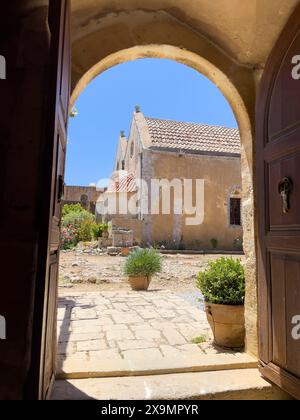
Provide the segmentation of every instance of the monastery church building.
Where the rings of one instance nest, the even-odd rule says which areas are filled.
[[[97,205],[98,219],[110,221],[113,230],[127,229],[133,231],[134,243],[140,245],[165,247],[169,249],[200,249],[241,250],[243,236],[241,214],[241,143],[238,129],[200,124],[163,120],[145,117],[138,106],[133,116],[128,140],[122,131],[118,145],[114,169],[107,191],[101,194]],[[124,211],[124,207],[119,204],[124,198],[136,204],[136,211]],[[170,197],[170,210],[164,208],[166,197]],[[107,210],[109,201],[117,203],[114,209]],[[153,181],[160,184],[159,191],[153,189]],[[191,212],[194,207],[195,212],[194,219]]]

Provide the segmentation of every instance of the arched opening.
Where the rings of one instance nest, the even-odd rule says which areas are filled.
[[[63,188],[63,149],[59,159],[62,165],[55,169],[57,139],[53,122],[49,116],[60,113],[57,118],[65,129],[65,107],[68,102],[68,63],[70,55],[68,40],[69,14],[59,8],[68,2],[31,1],[19,7],[9,6],[9,10],[2,13],[2,27],[6,34],[1,45],[9,64],[9,80],[3,92],[3,140],[2,149],[5,194],[7,198],[4,211],[5,219],[2,224],[3,260],[10,261],[13,255],[19,255],[18,264],[12,264],[9,271],[4,264],[4,278],[11,278],[3,287],[4,306],[1,310],[13,330],[20,333],[13,334],[4,348],[2,394],[22,398],[25,394],[39,398],[46,396],[55,368],[51,363],[55,298],[55,289],[58,259],[58,209]],[[247,110],[254,138],[254,109],[256,93],[265,64],[275,42],[297,4],[297,0],[263,2],[258,12],[256,2],[235,1],[203,2],[186,0],[138,1],[133,0],[119,1],[72,0],[71,27],[73,47],[72,72],[73,90],[85,73],[98,63],[119,52],[150,45],[168,45],[195,54],[211,63],[225,75],[239,93]],[[247,290],[246,317],[248,350],[256,355],[257,328],[256,301],[255,248],[253,238],[257,233],[257,225],[253,226],[253,211],[251,166],[255,172],[252,156],[254,147],[249,133],[249,142],[244,141],[244,162],[250,173],[249,183],[244,177],[243,188],[247,238]],[[295,38],[299,20],[296,16],[288,25],[280,44],[265,71],[264,89],[267,97],[258,99],[258,119],[265,117],[273,87],[270,81],[282,56],[287,58],[287,68],[290,63],[286,52]],[[260,359],[267,362],[270,354],[265,342],[271,341],[271,323],[265,322],[264,311],[265,298],[261,303],[263,319],[260,334],[264,340]],[[51,200],[56,201],[50,234],[48,212]],[[263,141],[267,119],[263,119],[257,141]],[[64,55],[67,70],[57,77],[62,68],[58,61]],[[49,69],[49,49],[58,57]],[[297,89],[285,89],[288,104]],[[280,83],[278,88],[278,109],[283,102]],[[26,173],[29,181],[23,184],[15,180]],[[48,6],[55,11],[48,26]],[[263,192],[268,183],[264,182],[264,175],[259,173]],[[65,50],[56,40],[65,36]],[[56,100],[60,93],[63,101],[60,105]],[[52,150],[55,156],[54,163],[50,162]],[[285,106],[284,112],[289,113],[292,107]],[[46,95],[51,99],[44,108]],[[56,169],[58,177],[50,180]],[[286,381],[285,377],[281,377],[280,386]],[[48,131],[42,121],[49,123]],[[15,55],[16,47],[21,55]],[[62,108],[56,113],[56,105]],[[278,117],[277,122],[285,120]],[[289,245],[294,241],[285,241]]]
[[[126,59],[126,55],[129,51],[122,51],[117,59],[113,58],[115,65],[123,63],[127,61],[132,61],[135,53],[137,58],[167,58],[190,67],[207,76],[219,87],[223,94],[229,100],[238,122],[242,148],[241,155],[242,167],[244,164],[243,181],[243,194],[239,191],[245,203],[244,211],[253,203],[253,199],[246,186],[252,185],[251,165],[249,168],[248,164],[252,157],[249,151],[252,150],[252,140],[250,122],[243,102],[235,88],[226,77],[209,63],[204,60],[198,58],[193,54],[173,47],[161,46],[151,47],[135,49],[134,54],[130,53],[130,60]],[[107,66],[107,61],[106,64],[100,63],[87,75],[79,83],[73,94],[72,99],[73,106],[76,99],[84,87],[90,81],[105,70]],[[141,152],[136,149],[134,141],[130,142],[130,135],[128,141],[128,158],[133,159]],[[115,168],[118,171],[126,169],[126,156],[119,155]],[[230,219],[230,200],[227,204],[227,189],[223,204],[226,208],[226,226],[228,224],[227,219]],[[135,115],[136,119],[140,119],[141,109],[136,106]],[[211,235],[210,241],[215,248],[214,242],[215,236]],[[121,132],[120,141],[125,138],[124,132]],[[181,241],[183,235],[179,234],[177,240]],[[234,246],[241,247],[241,243],[236,242]],[[105,237],[101,243],[107,243],[107,237]],[[246,239],[246,248],[250,241]],[[180,150],[178,155],[183,154]],[[237,198],[233,196],[229,198]],[[237,179],[236,182],[241,182]],[[233,194],[237,193],[234,190]]]

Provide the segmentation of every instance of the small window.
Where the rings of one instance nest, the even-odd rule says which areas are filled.
[[[130,157],[132,158],[134,154],[134,144],[132,141],[130,149]]]
[[[241,226],[241,199],[239,198],[230,198],[230,225],[235,226]]]
[[[125,162],[126,161],[122,160],[122,169],[124,172],[125,168]]]

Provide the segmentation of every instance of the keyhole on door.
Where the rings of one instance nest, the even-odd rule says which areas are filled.
[[[292,180],[288,177],[284,177],[280,182],[278,188],[279,193],[281,196],[283,213],[286,214],[290,211],[290,194],[293,188],[293,184]]]

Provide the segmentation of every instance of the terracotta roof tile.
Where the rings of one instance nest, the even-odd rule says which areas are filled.
[[[218,126],[211,126],[202,124],[190,123],[156,119],[145,117],[152,142],[151,148],[158,149],[167,149],[177,151],[196,153],[213,153],[240,154],[240,139],[239,130],[234,128],[229,128]]]

